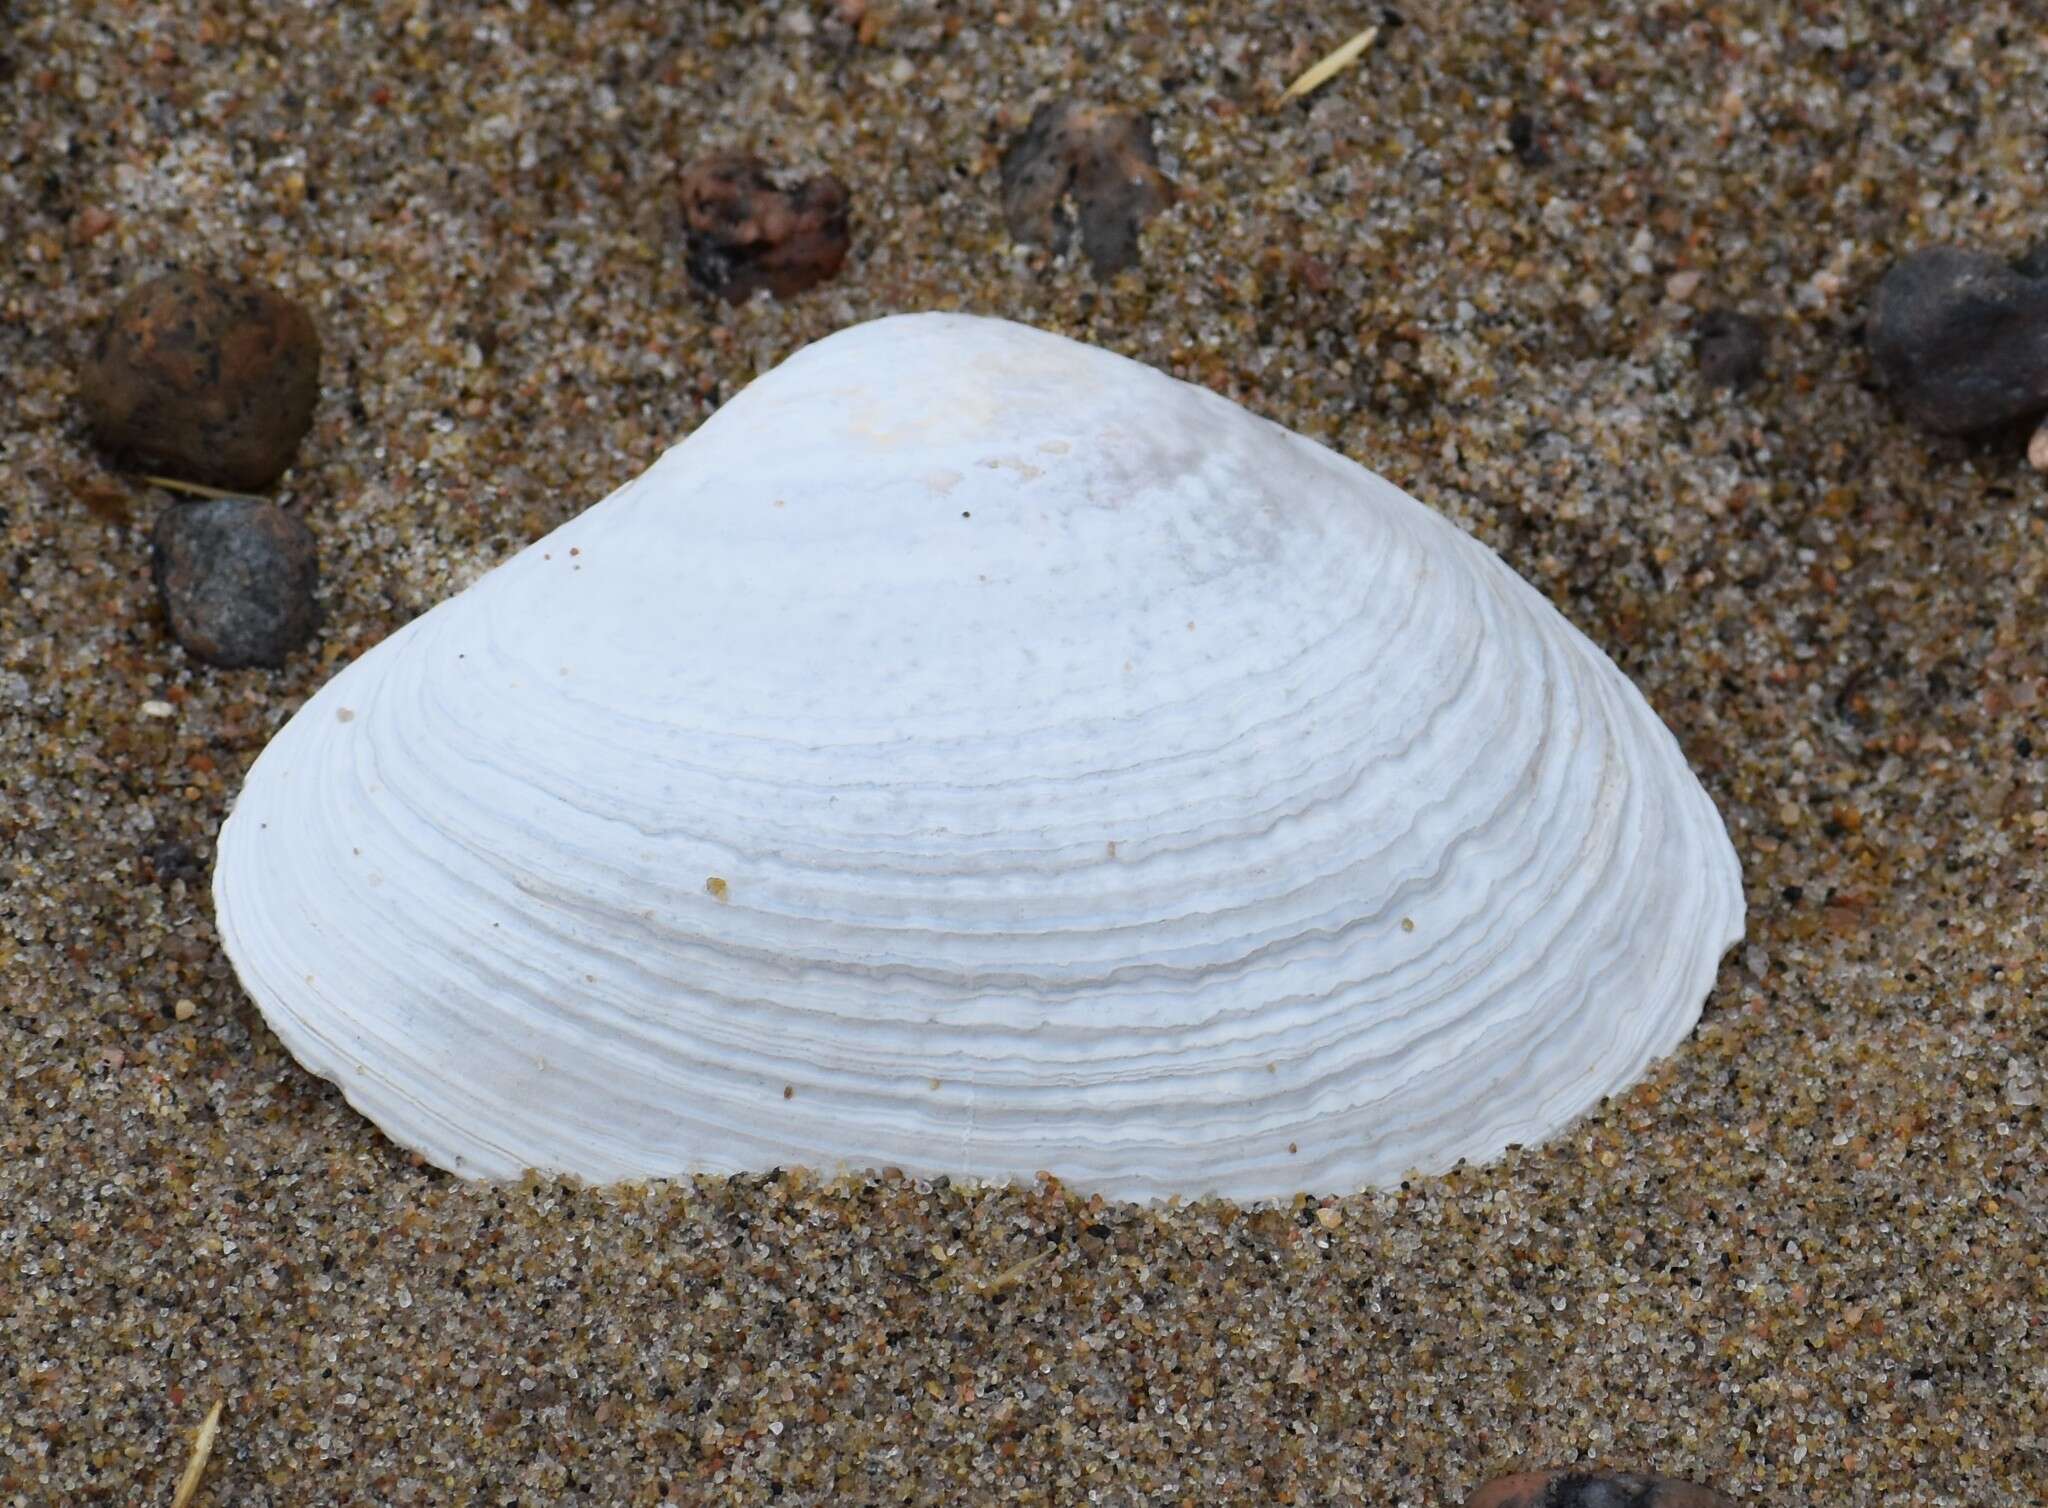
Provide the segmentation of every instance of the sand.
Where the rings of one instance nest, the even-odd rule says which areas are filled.
[[[1373,5],[881,3],[858,35],[824,6],[15,4],[0,17],[0,1450],[0,1503],[166,1502],[209,1405],[227,1405],[198,1504],[767,1502],[1455,1503],[1490,1473],[1585,1457],[1714,1482],[1745,1503],[2038,1505],[2048,1478],[2042,862],[2048,847],[2048,490],[2014,440],[1930,441],[1874,392],[1858,331],[1873,281],[1901,251],[1945,239],[2014,255],[2048,231],[2048,24],[2022,3],[1418,4],[1308,104],[1265,108],[1293,74],[1381,13]],[[616,1191],[472,1187],[409,1160],[283,1054],[218,954],[205,887],[213,834],[264,738],[341,663],[636,472],[760,370],[849,320],[929,306],[993,311],[1087,338],[1212,386],[1383,471],[1497,548],[1645,688],[1722,808],[1745,865],[1752,919],[1689,1043],[1644,1083],[1539,1150],[1315,1208],[1101,1207],[1059,1191],[783,1175]],[[111,473],[87,443],[73,374],[91,324],[133,281],[178,262],[273,281],[314,310],[328,355],[316,426],[278,492],[319,536],[326,626],[283,672],[209,670],[168,640],[147,576],[147,525],[168,494]],[[1181,199],[1145,232],[1142,265],[1107,284],[1008,241],[996,193],[999,150],[1039,102],[1070,91],[1151,111]],[[855,250],[835,282],[783,304],[718,305],[688,285],[675,183],[690,156],[717,146],[844,178],[855,196]],[[1699,380],[1686,331],[1711,306],[1770,321],[1767,371],[1736,394]]]

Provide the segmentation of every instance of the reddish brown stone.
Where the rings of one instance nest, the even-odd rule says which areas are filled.
[[[1005,154],[1001,166],[1003,204],[1009,230],[1014,239],[1064,252],[1078,221],[1083,251],[1097,275],[1105,278],[1138,262],[1139,234],[1144,222],[1172,202],[1177,189],[1159,169],[1149,122],[1144,117],[1107,107],[1066,100],[1044,104]]]
[[[835,275],[849,250],[850,197],[844,184],[831,175],[817,175],[789,189],[779,188],[759,159],[732,151],[701,159],[684,172],[682,187],[685,220],[689,235],[689,270],[698,284],[736,304],[764,287],[776,298],[787,298]]]
[[[201,274],[178,271],[146,283],[128,296],[101,331],[81,377],[81,393],[98,443],[134,466],[186,480],[242,490],[265,487],[284,470],[309,427],[318,395],[319,341],[311,320],[301,307],[265,286],[227,284]]]
[[[1465,1508],[1735,1508],[1733,1500],[1706,1487],[1673,1479],[1591,1469],[1557,1468],[1499,1478],[1480,1487],[1468,1500]]]

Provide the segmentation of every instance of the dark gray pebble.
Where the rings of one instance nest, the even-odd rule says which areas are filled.
[[[1467,1502],[1467,1508],[1734,1508],[1731,1498],[1703,1486],[1673,1479],[1592,1469],[1558,1468],[1500,1478],[1481,1486]]]
[[[204,867],[187,844],[174,840],[158,844],[149,851],[148,858],[151,870],[157,883],[168,884],[175,880],[198,881],[204,874]]]
[[[1141,115],[1073,100],[1061,100],[1039,106],[1025,130],[1012,142],[1001,162],[1002,197],[1007,225],[1013,239],[1065,252],[1077,222],[1083,251],[1097,277],[1108,277],[1139,262],[1139,234],[1144,222],[1173,201],[1176,186],[1160,171],[1149,121]]]
[[[153,567],[170,629],[189,653],[220,667],[277,666],[308,638],[315,624],[316,549],[312,533],[301,520],[274,504],[258,500],[233,498],[168,505],[158,517],[153,540]]]
[[[1866,331],[1867,345],[1879,374],[1911,421],[1940,434],[1967,434],[2048,412],[2048,277],[2028,274],[2048,267],[2048,248],[2014,266],[1985,254],[1944,246],[1917,251],[1892,267],[1877,287]]]
[[[1693,328],[1695,355],[1701,375],[1713,387],[1740,388],[1762,374],[1767,348],[1767,336],[1762,322],[1751,316],[1731,310],[1717,309],[1702,313]]]

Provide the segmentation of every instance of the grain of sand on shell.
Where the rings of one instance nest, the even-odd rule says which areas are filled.
[[[1716,1483],[1745,1503],[2034,1505],[2048,1473],[2048,1242],[2042,1118],[2048,660],[2048,494],[2012,445],[1928,440],[1872,392],[1857,334],[1870,287],[1899,251],[1945,239],[2014,255],[2042,233],[2048,29],[2020,3],[1622,5],[1419,4],[1308,105],[1263,110],[1288,77],[1379,14],[1378,6],[893,4],[859,41],[823,5],[188,6],[19,3],[0,29],[0,981],[0,1503],[165,1501],[206,1407],[227,1400],[201,1503],[1458,1502],[1484,1475],[1584,1456]],[[340,664],[625,479],[795,346],[859,318],[930,306],[997,312],[1089,339],[1208,385],[1371,464],[1486,539],[1618,660],[1670,723],[1726,817],[1746,866],[1751,923],[1691,1042],[1646,1081],[1543,1149],[1319,1209],[1098,1208],[1057,1191],[795,1176],[612,1190],[471,1187],[412,1163],[285,1056],[220,958],[197,864],[263,740]],[[164,497],[136,486],[122,527],[74,395],[88,325],[140,277],[192,261],[277,284],[315,310],[328,358],[317,423],[280,492],[320,536],[326,627],[283,672],[207,670],[166,641],[147,575],[147,522]],[[1142,266],[1107,284],[1006,240],[996,163],[1036,103],[1071,90],[1149,110],[1180,200],[1146,229]],[[856,248],[835,282],[786,304],[717,305],[688,287],[674,186],[687,159],[718,146],[845,178],[856,199]],[[1768,317],[1771,364],[1740,394],[1713,394],[1693,373],[1689,320],[1711,303]],[[1525,165],[1506,145],[1511,115],[1531,114],[1549,161]]]

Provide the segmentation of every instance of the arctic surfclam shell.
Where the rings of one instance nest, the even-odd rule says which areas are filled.
[[[1375,474],[1205,392],[1103,351],[1002,321],[928,314],[871,322],[816,343],[752,385],[641,477],[379,645],[321,689],[258,759],[220,839],[215,893],[221,936],[246,986],[285,1045],[398,1142],[465,1176],[513,1177],[529,1167],[603,1180],[693,1172],[879,1166],[1002,1179],[1051,1169],[1074,1186],[1132,1198],[1359,1189],[1540,1141],[1682,1041],[1742,921],[1738,868],[1723,827],[1667,730],[1613,665],[1485,548]]]

